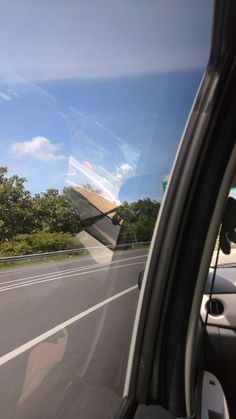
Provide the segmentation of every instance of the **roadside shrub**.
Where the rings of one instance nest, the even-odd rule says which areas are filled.
[[[32,234],[20,234],[12,237],[10,240],[2,242],[0,245],[0,255],[5,256],[21,255],[25,255],[35,253],[42,253],[63,250],[68,248],[68,240],[72,238],[72,234],[68,233],[63,233],[61,232],[55,233],[39,232]]]
[[[84,246],[81,242],[77,236],[72,236],[72,237],[68,239],[66,245],[66,249],[76,249],[83,248]]]

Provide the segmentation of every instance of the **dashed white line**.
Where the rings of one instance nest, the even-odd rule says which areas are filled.
[[[109,303],[113,301],[138,288],[138,286],[136,285],[112,296],[90,308],[82,312],[60,324],[38,336],[6,354],[0,357],[0,366],[1,366],[20,355],[38,344],[48,338],[81,319],[85,317],[91,313],[99,309]]]

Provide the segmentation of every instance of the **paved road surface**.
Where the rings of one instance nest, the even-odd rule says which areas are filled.
[[[118,407],[122,394],[130,341],[138,297],[137,280],[139,272],[144,268],[147,255],[147,250],[119,251],[108,262],[107,255],[96,255],[96,260],[88,256],[70,259],[59,263],[53,262],[0,271],[0,419],[109,419]],[[228,258],[221,254],[220,263],[235,262],[236,250]]]
[[[49,263],[0,271],[0,418],[7,419],[60,419],[109,419],[118,407],[122,393],[130,341],[138,296],[137,281],[139,272],[144,268],[148,250],[118,251],[109,263],[105,257],[98,257],[96,261],[87,256],[64,261],[59,263]]]

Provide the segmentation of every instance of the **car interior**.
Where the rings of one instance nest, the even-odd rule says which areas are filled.
[[[235,369],[231,366],[235,365],[236,329],[235,313],[236,297],[235,282],[236,284],[235,269],[236,254],[234,245],[235,245],[236,202],[232,195],[235,187],[235,175],[230,194],[228,198],[221,225],[219,237],[213,257],[201,308],[201,320],[205,325],[204,350],[204,376],[202,394],[202,401],[201,414],[203,418],[218,416],[226,419],[230,417],[226,400],[230,400],[230,407],[231,411],[235,412],[234,391],[236,384],[236,374]]]
[[[181,418],[227,419],[236,417],[236,402],[235,395],[236,381],[235,264],[235,197],[234,193],[236,158],[235,139],[236,127],[235,123],[236,83],[235,58],[236,51],[235,32],[236,4],[231,1],[215,3],[212,45],[210,60],[188,122],[167,190],[156,233],[152,244],[149,265],[144,272],[141,289],[142,308],[140,309],[139,326],[136,336],[136,345],[132,355],[133,368],[130,375],[123,405],[115,418]]]

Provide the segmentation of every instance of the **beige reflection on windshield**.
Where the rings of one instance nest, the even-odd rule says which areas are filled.
[[[54,367],[57,364],[61,361],[65,353],[66,348],[68,339],[68,334],[66,330],[67,329],[63,329],[64,336],[57,337],[55,342],[50,342],[44,341],[40,343],[35,347],[31,351],[29,355],[28,360],[26,371],[24,384],[22,390],[18,403],[18,405],[26,401],[30,397],[33,392],[37,390],[45,378],[50,372]]]

